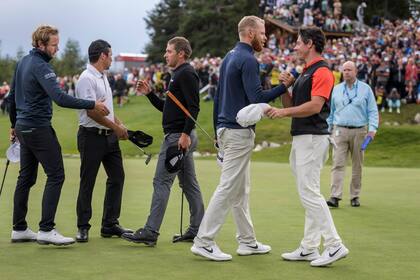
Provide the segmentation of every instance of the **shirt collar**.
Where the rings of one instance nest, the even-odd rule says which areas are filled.
[[[351,87],[348,87],[347,83],[344,81],[344,86],[350,89],[351,90],[353,90],[357,84],[357,80],[358,81],[356,78],[355,80],[352,84]]]
[[[98,71],[93,65],[89,64],[87,66],[87,70],[91,73],[98,78],[102,78],[103,76],[103,74]]]
[[[254,52],[252,46],[246,43],[240,42],[239,41],[236,45],[236,49],[237,48],[249,51],[251,53],[253,53]]]
[[[44,61],[48,62],[53,58],[51,57],[45,52],[37,48],[33,48],[30,52],[31,54],[36,55],[42,58]]]
[[[177,72],[179,69],[183,68],[183,66],[190,64],[187,62],[185,62],[183,63],[174,69],[173,68],[173,72]]]
[[[304,73],[309,67],[318,62],[324,60],[322,57],[317,57],[315,58],[307,64],[305,66],[303,70]]]

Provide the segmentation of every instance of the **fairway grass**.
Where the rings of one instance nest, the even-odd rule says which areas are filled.
[[[106,178],[102,168],[97,179],[93,200],[93,215],[89,243],[65,247],[41,246],[34,243],[26,244],[10,244],[13,192],[19,165],[10,165],[0,203],[0,280],[37,279],[119,279],[180,279],[187,280],[198,279],[338,279],[420,279],[420,173],[418,169],[365,167],[360,208],[349,207],[349,169],[346,176],[344,196],[339,208],[331,211],[339,233],[350,251],[349,257],[326,268],[311,268],[307,262],[289,262],[281,260],[280,253],[296,249],[302,237],[304,213],[299,201],[294,180],[288,165],[283,163],[252,162],[251,212],[258,240],[273,247],[269,255],[241,257],[236,255],[235,226],[230,214],[216,240],[222,250],[233,255],[233,261],[224,263],[211,262],[192,255],[189,243],[171,244],[172,235],[179,232],[181,191],[175,181],[157,246],[152,248],[127,242],[118,238],[104,239],[99,236],[105,182]],[[125,159],[126,181],[120,222],[123,226],[135,229],[143,226],[148,214],[152,191],[152,179],[156,162],[156,156],[149,165],[145,167],[143,159]],[[57,229],[66,236],[74,236],[76,232],[75,206],[78,189],[79,159],[65,159],[66,180],[63,189],[56,219]],[[203,193],[206,206],[218,182],[220,171],[213,160],[198,160],[196,164],[198,177]],[[27,219],[31,228],[37,230],[40,217],[40,207],[45,177],[40,166],[38,181],[31,192]],[[326,166],[322,175],[322,191],[325,197],[329,196],[330,167]],[[188,220],[187,202],[184,211],[184,230]],[[2,175],[4,168],[3,164],[0,169]]]

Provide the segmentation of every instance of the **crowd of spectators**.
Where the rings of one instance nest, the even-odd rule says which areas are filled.
[[[351,37],[329,39],[324,51],[324,56],[333,71],[337,84],[341,79],[341,67],[345,61],[351,60],[356,63],[358,70],[358,79],[367,83],[373,88],[378,98],[378,105],[382,111],[391,104],[388,100],[398,100],[402,103],[420,103],[420,21],[408,20],[397,20],[393,22],[386,20],[376,26],[355,32]],[[284,40],[278,40],[272,35],[269,40],[268,47],[259,57],[261,63],[262,83],[267,88],[271,82],[277,83],[278,72],[286,70],[300,72],[302,68],[302,63],[296,60],[292,51],[293,45]],[[392,102],[393,106],[397,106],[400,102]],[[271,67],[271,76],[268,71]]]
[[[351,32],[356,28],[362,28],[362,25],[355,26],[347,15],[343,15],[342,10],[342,4],[340,0],[299,0],[295,1],[291,0],[261,0],[259,5],[260,15],[263,16],[270,16],[276,19],[278,19],[292,26],[317,26],[326,31],[338,31]],[[366,4],[362,3],[357,11],[361,24],[363,24],[364,9]]]
[[[340,23],[335,23],[343,30],[353,31],[350,37],[337,37],[328,39],[323,55],[333,71],[336,85],[342,81],[341,74],[341,67],[345,61],[351,60],[356,63],[358,70],[358,79],[369,84],[374,91],[379,109],[383,112],[387,109],[391,112],[395,111],[399,113],[401,105],[408,103],[420,103],[420,20],[416,21],[412,19],[391,21],[382,19],[375,21],[375,25],[370,27],[363,24],[363,8],[367,7],[363,1],[359,6],[357,14],[358,21],[355,25],[364,28],[353,28],[353,22],[346,17],[342,15],[341,4],[340,0],[329,1],[325,0],[279,0],[275,1],[261,0],[260,9],[267,16],[278,17],[294,25],[318,25],[328,29],[328,18],[341,19]],[[297,60],[293,52],[293,41],[271,34],[268,39],[267,46],[257,57],[260,63],[260,71],[261,83],[264,90],[280,84],[279,76],[282,71],[288,71],[297,75],[303,70],[303,62]],[[127,69],[122,73],[109,73],[108,78],[118,105],[122,106],[129,101],[129,96],[137,94],[134,89],[136,82],[140,79],[149,81],[155,93],[163,97],[170,81],[170,70],[163,64],[153,64],[137,68]],[[219,69],[222,58],[208,56],[192,59],[191,63],[199,75],[201,92],[205,101],[212,100],[217,88]],[[59,84],[65,92],[73,95],[78,76],[70,77],[59,77]],[[0,104],[8,91],[9,87],[5,82],[0,89]],[[347,21],[352,27],[347,28],[341,23]],[[308,19],[308,15],[312,15],[313,19]]]

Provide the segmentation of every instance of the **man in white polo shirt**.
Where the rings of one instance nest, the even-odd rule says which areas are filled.
[[[90,44],[88,51],[89,63],[81,75],[76,86],[76,97],[91,100],[102,100],[110,111],[109,115],[105,117],[101,116],[92,110],[80,110],[79,115],[78,148],[81,160],[80,175],[80,186],[77,203],[77,224],[78,230],[76,238],[77,242],[88,242],[89,221],[92,215],[92,209],[91,205],[93,189],[100,164],[104,166],[107,176],[101,231],[101,237],[121,236],[124,232],[133,232],[120,227],[118,220],[120,214],[124,176],[121,152],[118,141],[128,139],[127,130],[119,119],[114,115],[112,99],[112,92],[104,70],[109,70],[112,60],[112,52],[110,44],[103,40],[96,40]]]

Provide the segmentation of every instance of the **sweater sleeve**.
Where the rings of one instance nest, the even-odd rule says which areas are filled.
[[[15,92],[16,83],[15,81],[16,77],[16,73],[18,65],[16,65],[15,72],[11,85],[11,86],[9,94],[7,98],[9,109],[9,117],[11,124],[11,128],[15,128],[17,114],[16,111]]]
[[[199,105],[199,80],[198,75],[191,71],[185,71],[179,78],[179,82],[182,94],[183,93],[186,104],[186,108],[192,116],[194,120],[197,120],[198,114],[200,110]],[[183,132],[189,135],[194,127],[195,125],[194,121],[187,117],[183,131]]]
[[[37,80],[45,91],[56,104],[62,107],[77,109],[93,109],[95,106],[95,101],[79,99],[71,96],[65,93],[60,89],[59,85],[56,80],[56,75],[48,63],[41,63],[37,69],[34,74]]]
[[[267,103],[273,100],[283,94],[287,92],[287,88],[282,84],[269,90],[263,90],[261,84],[259,76],[259,67],[258,63],[256,59],[246,59],[242,66],[242,81],[247,96],[250,103]]]
[[[160,111],[163,112],[164,105],[164,101],[162,100],[152,92],[146,95],[146,96],[154,107]]]

